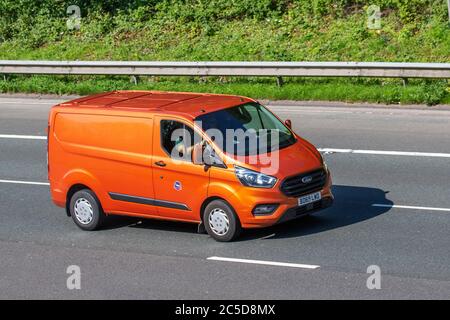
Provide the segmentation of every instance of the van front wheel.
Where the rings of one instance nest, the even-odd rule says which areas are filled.
[[[241,226],[238,218],[231,206],[228,205],[225,201],[221,200],[214,200],[206,206],[204,213],[204,223],[206,230],[211,237],[218,241],[224,242],[231,241],[238,237],[241,231]]]
[[[104,222],[105,216],[99,201],[96,196],[91,190],[87,189],[83,189],[73,194],[70,201],[70,212],[73,219],[76,225],[83,230],[90,231],[98,229],[102,224]]]

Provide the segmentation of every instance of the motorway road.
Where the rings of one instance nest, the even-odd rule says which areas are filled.
[[[0,102],[0,299],[28,298],[121,299],[319,299],[415,299],[450,299],[450,110],[435,110],[387,108],[301,106],[271,106],[282,118],[291,118],[295,131],[322,149],[338,149],[324,155],[332,171],[336,201],[332,208],[293,222],[261,230],[248,231],[235,243],[217,243],[207,235],[197,234],[195,225],[117,217],[104,230],[93,232],[81,232],[63,211],[51,203],[48,186],[21,182],[46,182],[46,140],[23,136],[44,136],[49,107],[59,100],[1,97]],[[81,290],[69,290],[66,286],[68,265],[78,265],[81,270]],[[366,285],[369,265],[378,265],[381,271],[381,289],[369,290]],[[254,260],[277,263],[281,265],[256,264]],[[223,261],[223,258],[245,259],[237,262]],[[400,151],[396,155],[386,151]]]

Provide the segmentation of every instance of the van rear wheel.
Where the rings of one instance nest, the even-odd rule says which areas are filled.
[[[70,201],[70,212],[73,219],[76,225],[83,230],[90,231],[100,228],[103,223],[105,219],[105,215],[102,209],[99,201],[95,194],[89,189],[83,189],[73,194]]]
[[[207,205],[204,212],[204,225],[206,230],[211,237],[218,241],[225,242],[231,241],[237,238],[241,232],[242,229],[238,218],[233,209],[229,204],[222,200],[214,200]]]

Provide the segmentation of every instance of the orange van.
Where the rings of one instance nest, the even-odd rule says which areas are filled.
[[[294,133],[289,120],[284,123],[270,111],[256,101],[246,97],[211,94],[145,91],[116,91],[84,97],[56,105],[50,111],[48,125],[48,173],[53,203],[66,209],[67,215],[72,217],[77,226],[84,230],[93,230],[100,227],[108,215],[121,215],[191,222],[199,225],[199,232],[205,231],[217,241],[230,241],[236,238],[242,229],[266,227],[296,218],[331,205],[333,201],[330,173],[321,155],[314,146]]]

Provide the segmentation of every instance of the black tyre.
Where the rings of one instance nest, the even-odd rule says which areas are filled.
[[[231,241],[237,238],[241,232],[242,228],[241,227],[240,222],[234,210],[229,204],[222,200],[214,200],[207,205],[204,211],[203,217],[204,219],[204,225],[208,234],[216,240],[218,241],[225,242]]]
[[[87,189],[83,189],[74,193],[70,200],[70,213],[76,225],[83,230],[90,231],[100,228],[106,218],[99,201],[95,194],[91,190]]]

